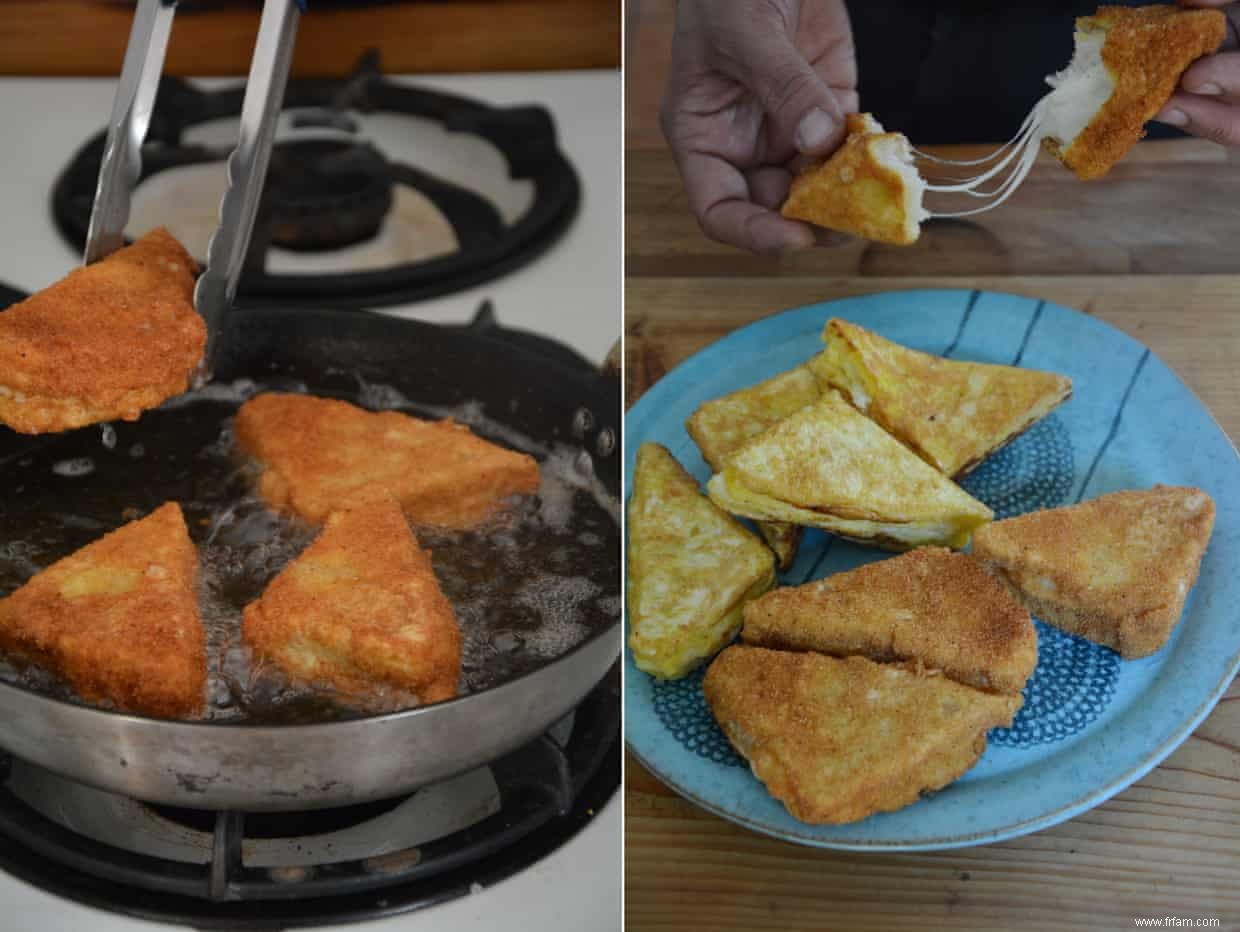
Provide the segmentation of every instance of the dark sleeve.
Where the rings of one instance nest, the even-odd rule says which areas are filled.
[[[888,128],[906,133],[915,143],[1002,142],[1013,136],[1036,101],[1048,91],[1045,77],[1064,68],[1072,56],[1074,18],[1095,13],[1099,0],[1048,0],[1038,3],[1021,0],[999,4],[977,0],[854,0],[848,4],[857,48],[861,105]],[[1175,131],[1152,124],[1150,135],[1179,135]]]

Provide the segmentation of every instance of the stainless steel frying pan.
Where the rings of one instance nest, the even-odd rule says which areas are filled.
[[[51,697],[20,686],[0,683],[0,748],[72,779],[149,801],[196,808],[272,811],[345,805],[399,794],[489,761],[532,739],[573,708],[617,660],[620,645],[619,572],[609,570],[602,594],[614,598],[618,610],[584,640],[551,661],[510,681],[440,704],[397,713],[316,724],[185,723],[125,715]],[[357,312],[250,310],[232,314],[216,379],[294,377],[314,392],[348,396],[363,381],[384,383],[427,405],[451,406],[474,399],[507,426],[546,445],[567,444],[577,448],[611,496],[619,496],[619,385],[485,336]],[[0,544],[20,539],[33,508],[58,506],[27,489],[15,491],[14,466],[60,438],[27,438],[0,429],[0,479],[7,488],[0,500]],[[601,564],[618,567],[619,530],[611,529]],[[134,495],[142,495],[142,472],[135,463]]]

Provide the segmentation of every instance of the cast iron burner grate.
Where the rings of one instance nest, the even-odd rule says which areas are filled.
[[[357,308],[409,303],[457,291],[497,278],[532,261],[566,232],[581,202],[579,181],[571,164],[559,148],[554,121],[540,106],[493,107],[468,98],[390,81],[382,77],[376,52],[366,53],[352,75],[343,79],[290,80],[283,104],[293,130],[329,137],[277,140],[251,245],[239,287],[239,302],[260,306]],[[502,153],[511,179],[528,179],[534,192],[529,208],[507,225],[494,204],[477,192],[413,166],[388,159],[363,136],[365,130],[351,114],[402,115],[432,120],[449,132],[470,134],[489,141]],[[272,245],[295,251],[323,251],[347,246],[372,238],[390,212],[395,188],[410,188],[426,198],[450,225],[458,248],[389,267],[342,271],[270,272],[267,259]],[[192,127],[240,114],[243,87],[204,91],[180,79],[163,77],[142,156],[141,182],[166,170],[224,162],[227,147],[184,143],[183,134]],[[58,229],[78,250],[84,246],[105,138],[100,132],[79,150],[55,183],[51,210]]]
[[[559,847],[600,810],[618,787],[620,775],[620,700],[615,676],[608,676],[565,721],[531,743],[479,770],[399,800],[276,817],[227,813],[195,813],[147,805],[91,789],[6,757],[0,802],[0,867],[47,891],[114,912],[205,929],[283,929],[377,918],[422,908],[476,891],[527,867]],[[407,848],[379,845],[377,854],[329,863],[306,863],[305,847],[323,849],[321,839],[357,835],[426,794],[469,784],[462,798],[485,801],[492,786],[496,802],[464,816],[465,827]],[[135,853],[91,836],[92,832],[117,840],[116,830],[96,826],[85,834],[68,829],[75,795],[81,797],[81,812],[95,813],[113,807],[136,810],[137,816],[183,826],[187,838],[211,823],[209,849],[200,863]],[[252,820],[268,838],[255,838],[245,828]]]

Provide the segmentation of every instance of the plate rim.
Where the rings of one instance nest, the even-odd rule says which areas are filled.
[[[814,849],[856,852],[921,852],[960,849],[1011,840],[1058,825],[1105,803],[1154,770],[1182,745],[1212,712],[1240,672],[1240,642],[1237,643],[1223,675],[1199,705],[1183,719],[1168,737],[1128,770],[1108,782],[1047,813],[996,829],[908,842],[884,840],[876,841],[838,840],[774,828],[718,806],[661,772],[637,749],[626,729],[625,747],[652,776],[687,801],[723,819],[764,836]],[[703,353],[719,347],[734,336],[789,315],[827,308],[844,302],[875,299],[888,295],[914,296],[920,294],[992,295],[1044,303],[1083,317],[1146,352],[1169,372],[1226,442],[1236,462],[1240,466],[1240,449],[1192,387],[1148,345],[1099,317],[1053,301],[995,289],[960,288],[897,288],[839,297],[780,310],[744,324],[686,357],[659,379],[626,411],[626,459],[628,448],[628,418],[654,391]],[[628,619],[627,600],[623,617],[625,633],[625,666],[633,663],[627,642]],[[629,476],[626,469],[621,488],[627,502]],[[625,673],[625,702],[629,697],[629,679]],[[627,546],[624,564],[627,579]]]

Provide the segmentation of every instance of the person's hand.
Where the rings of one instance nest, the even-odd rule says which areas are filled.
[[[1229,0],[1181,0],[1181,6],[1220,8],[1228,19],[1227,36],[1219,52],[1201,59],[1187,69],[1180,82],[1180,89],[1154,119],[1177,127],[1193,135],[1203,137],[1228,146],[1240,146],[1240,4]]]
[[[844,0],[679,0],[671,72],[661,111],[661,125],[674,153],[693,212],[708,237],[756,252],[774,254],[813,245],[816,235],[809,225],[784,218],[776,211],[787,195],[793,171],[810,158],[832,153],[844,137],[844,114],[857,109],[857,70],[851,30]]]

